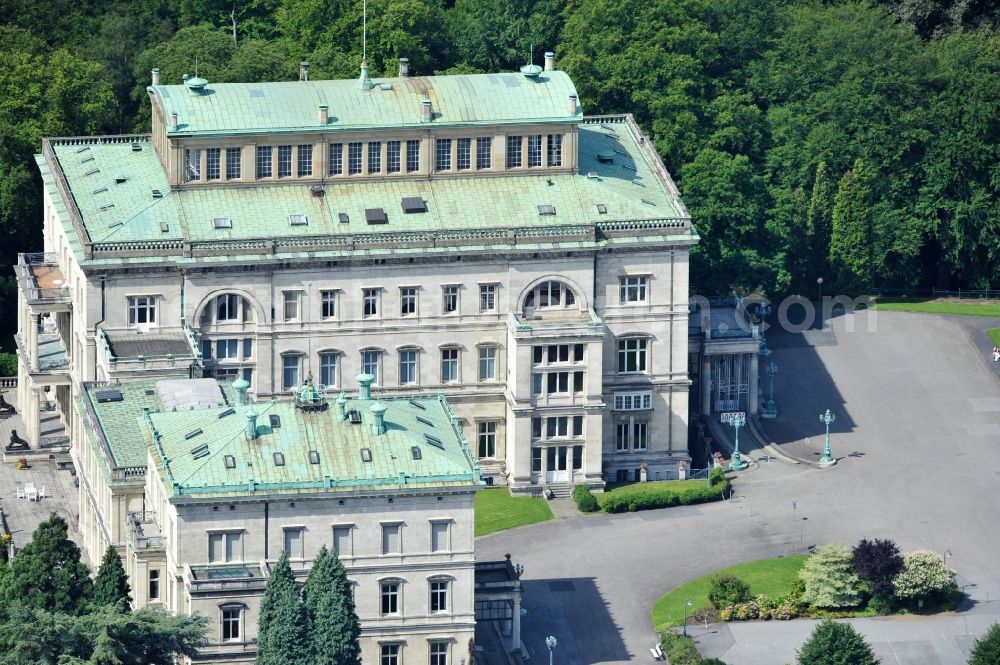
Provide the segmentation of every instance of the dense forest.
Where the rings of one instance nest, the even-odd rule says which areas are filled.
[[[409,57],[413,74],[508,71],[555,49],[558,66],[573,75],[587,114],[632,112],[647,131],[681,189],[702,239],[692,267],[693,290],[710,295],[757,288],[773,295],[809,291],[819,275],[848,293],[880,286],[1000,287],[1000,4],[995,0],[872,0],[865,2],[778,0],[368,0],[368,55],[373,74],[394,75],[397,57]],[[17,252],[40,249],[40,182],[33,159],[43,136],[147,131],[150,117],[144,90],[154,65],[170,84],[195,71],[214,82],[295,79],[300,59],[310,61],[311,78],[356,77],[361,54],[362,0],[0,0],[0,263],[14,263]],[[2,310],[10,312],[15,289],[9,276],[0,290]]]

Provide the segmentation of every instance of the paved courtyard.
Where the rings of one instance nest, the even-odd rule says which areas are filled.
[[[864,314],[836,317],[829,332],[805,340],[769,334],[780,371],[776,387],[781,418],[767,425],[769,433],[787,452],[806,457],[821,450],[822,428],[818,414],[829,407],[838,417],[833,429],[833,450],[839,465],[827,470],[765,462],[740,476],[734,501],[622,515],[560,520],[479,538],[476,555],[486,560],[508,553],[525,566],[525,644],[534,657],[544,658],[546,634],[559,638],[557,661],[565,663],[614,663],[650,659],[648,648],[656,642],[648,614],[655,599],[681,582],[738,562],[795,552],[812,545],[836,542],[851,544],[861,537],[891,537],[904,549],[952,550],[951,563],[972,600],[956,618],[927,621],[928,630],[886,628],[880,654],[901,653],[895,662],[959,665],[973,637],[1000,616],[999,530],[994,525],[1000,506],[1000,381],[965,321],[928,315],[880,312],[874,332],[868,332]],[[786,644],[806,623],[748,624],[731,628],[733,644],[722,657],[731,665],[790,662],[797,644]]]

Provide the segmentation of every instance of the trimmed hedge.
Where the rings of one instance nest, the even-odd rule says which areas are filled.
[[[633,512],[641,510],[664,508],[680,505],[689,505],[715,501],[722,499],[729,488],[729,483],[721,469],[713,469],[711,473],[711,485],[689,488],[679,491],[663,486],[653,489],[622,494],[603,494],[597,498],[598,503],[604,511],[610,513]]]
[[[702,658],[692,638],[669,631],[662,634],[661,643],[661,649],[667,658],[670,665],[700,665]]]
[[[596,498],[587,486],[582,485],[578,485],[573,488],[572,496],[580,511],[585,513],[596,512],[600,511],[600,506]]]

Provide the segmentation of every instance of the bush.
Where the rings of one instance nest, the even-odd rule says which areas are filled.
[[[7,377],[16,377],[18,374],[18,359],[16,353],[0,352],[0,376]]]
[[[893,580],[893,587],[896,597],[902,600],[912,601],[929,600],[933,601],[940,600],[957,590],[954,571],[947,568],[939,555],[928,550],[918,550],[903,554],[904,568]]]
[[[708,594],[708,599],[717,610],[728,606],[746,602],[751,599],[749,587],[745,582],[733,575],[719,575],[711,577]]]
[[[972,649],[970,658],[969,665],[995,665],[1000,662],[1000,623],[994,623],[986,633],[976,641]]]
[[[596,499],[603,510],[609,513],[633,512],[641,510],[664,508],[679,505],[689,505],[720,500],[729,487],[729,481],[721,474],[711,476],[714,483],[710,486],[689,487],[679,491],[663,485],[653,489],[621,494],[606,493]]]
[[[725,662],[717,658],[710,658],[708,659],[703,659],[699,661],[698,665],[726,665]]]
[[[582,485],[578,485],[573,488],[572,496],[580,511],[585,513],[596,512],[600,510],[600,506],[596,498],[587,486]]]
[[[803,602],[822,608],[841,608],[858,606],[862,600],[862,582],[856,573],[851,568],[851,554],[844,546],[830,545],[816,550],[806,561],[799,575],[805,583],[805,590],[802,596]]]
[[[696,647],[692,638],[684,636],[668,631],[662,635],[661,642],[661,648],[671,665],[699,665],[702,660],[701,656]]]
[[[893,594],[893,580],[903,568],[904,562],[897,546],[892,540],[875,539],[870,541],[864,538],[852,549],[852,568],[867,585],[870,592],[873,596],[888,600]]]
[[[827,619],[818,624],[798,654],[798,665],[878,665],[879,661],[875,657],[871,648],[850,624],[840,623]]]

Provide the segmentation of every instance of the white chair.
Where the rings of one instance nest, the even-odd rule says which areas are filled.
[[[22,499],[26,498],[25,488],[18,486],[16,490],[18,499]]]
[[[25,490],[26,498],[30,501],[37,502],[38,496],[37,490],[33,487],[31,488],[26,488]]]
[[[36,501],[40,501],[42,499],[46,497],[46,490],[44,486],[39,490],[39,491],[37,495]]]

